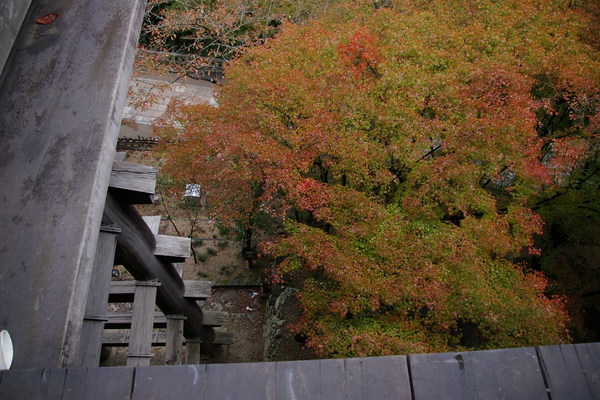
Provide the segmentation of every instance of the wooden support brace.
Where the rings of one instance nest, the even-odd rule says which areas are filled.
[[[184,297],[188,299],[201,300],[211,297],[212,293],[212,281],[192,280],[184,280],[185,290]]]
[[[132,321],[132,312],[120,312],[118,313],[110,313],[103,317],[106,322],[105,327],[108,329],[130,329]],[[204,311],[203,314],[204,318],[202,323],[207,326],[217,327],[225,325],[227,313],[221,312]],[[168,316],[165,316],[162,312],[158,311],[154,313],[153,324],[153,328],[164,328],[168,326]]]
[[[157,234],[156,236],[155,234],[156,246],[154,253],[155,255],[168,262],[175,263],[182,262],[191,255],[191,239],[187,237],[170,236]]]
[[[152,336],[152,327],[156,296],[157,289],[161,283],[150,281],[137,281],[136,284],[133,314],[132,319],[131,334],[127,356],[127,366],[148,366],[153,355],[151,352]]]
[[[109,187],[115,190],[119,198],[129,204],[153,204],[154,200],[157,170],[153,167],[139,164],[116,161],[113,164],[110,178]]]
[[[122,347],[128,346],[130,337],[130,331],[126,330],[105,330],[103,337],[103,345],[107,346]],[[223,345],[228,345],[233,343],[234,338],[233,333],[228,331],[215,329],[215,335],[212,344]],[[166,333],[162,330],[156,330],[152,332],[151,341],[152,346],[166,346]],[[185,342],[189,341],[195,339],[185,339]]]
[[[132,302],[134,297],[135,287],[135,281],[110,281],[109,297],[108,301],[112,303],[117,302]],[[210,281],[206,281],[184,280],[185,287],[184,298],[195,300],[204,300],[212,296],[211,290],[212,282]]]
[[[191,239],[186,237],[181,237],[158,234],[161,220],[161,216],[142,216],[142,218],[150,230],[155,236],[155,240],[156,244],[154,254],[165,261],[175,263],[182,262],[191,255],[190,251],[191,247]]]
[[[108,318],[105,314],[111,277],[111,271],[113,264],[116,246],[116,235],[120,233],[120,229],[113,226],[102,226],[98,241],[88,297],[86,307],[79,347],[76,358],[75,366],[82,367],[96,367],[99,365],[104,325]]]
[[[202,311],[195,302],[184,297],[185,284],[172,266],[154,255],[155,242],[154,237],[147,225],[132,206],[119,202],[109,189],[104,212],[105,220],[118,225],[123,231],[117,240],[116,262],[125,266],[135,279],[143,281],[147,280],[158,279],[162,286],[158,288],[156,301],[156,305],[166,314],[183,314],[188,318],[184,323],[184,335],[189,338],[202,337],[203,341],[203,348],[209,350],[214,338],[213,328],[203,325],[203,318]]]
[[[184,337],[183,336],[183,324],[186,317],[181,315],[166,315],[167,321],[165,357],[165,364],[170,365],[178,365],[182,364],[182,353]]]

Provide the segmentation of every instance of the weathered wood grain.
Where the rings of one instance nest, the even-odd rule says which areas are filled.
[[[538,355],[540,359],[543,372],[547,382],[552,400],[567,400],[571,399],[586,400],[590,400],[595,398],[592,393],[586,377],[585,372],[574,346],[570,345],[559,345],[555,346],[546,346],[538,348]]]
[[[470,359],[473,379],[475,383],[477,397],[482,398],[544,400],[548,400],[540,365],[534,348],[519,348],[517,349],[509,349],[469,352],[468,355]]]
[[[184,314],[187,318],[184,324],[184,335],[188,338],[200,337],[206,350],[210,350],[214,335],[213,329],[203,325],[203,316],[201,310],[194,300],[184,298],[184,285],[183,281],[171,264],[163,262],[154,255],[154,236],[136,210],[130,205],[119,203],[110,191],[106,201],[104,217],[107,221],[117,225],[123,230],[117,239],[116,262],[124,265],[136,280],[143,281],[157,279],[161,284],[157,292],[156,305],[166,314]]]
[[[73,389],[72,395],[69,398],[80,400],[104,400],[108,399],[115,400],[129,400],[134,382],[134,369],[123,367],[105,367],[101,368],[95,368],[79,369],[84,372],[69,380],[71,371],[79,371],[76,369],[69,369],[67,375],[65,382],[65,388],[69,387]]]
[[[130,337],[127,355],[127,366],[148,366],[153,355],[151,353],[151,341],[153,326],[153,318],[156,300],[157,289],[161,284],[157,282],[147,281],[137,281],[136,285]]]
[[[62,400],[73,400],[84,399],[85,388],[85,384],[87,372],[88,368],[69,368],[66,373],[63,385]]]
[[[201,364],[201,341],[198,339],[191,339],[186,341],[186,355],[185,364]]]
[[[411,400],[411,387],[409,379],[406,356],[390,356],[386,357],[371,357],[362,359],[362,383],[363,399],[398,400]]]
[[[247,363],[239,364],[207,364],[206,375],[205,398],[210,399],[251,400],[259,399],[270,400],[277,400],[277,395],[275,363],[265,362],[266,363],[254,364]]]
[[[0,378],[0,399],[25,399],[29,398],[34,399],[43,397],[47,390],[48,374],[47,370],[35,369],[37,370],[10,370],[2,371]]]
[[[144,165],[126,162],[113,161],[109,185],[117,194],[119,199],[129,204],[152,204],[154,199],[157,172],[156,168]]]
[[[47,374],[43,375],[42,382],[47,378],[47,389],[45,393],[47,400],[56,399],[61,399],[63,391],[66,374],[69,369],[52,369],[46,370]]]
[[[109,302],[132,302],[135,289],[135,281],[111,281],[109,292]],[[212,296],[212,281],[204,281],[186,280],[183,281],[185,286],[184,297],[188,299],[197,300],[203,300]]]
[[[154,254],[162,258],[168,262],[177,263],[185,261],[185,259],[190,257],[191,253],[191,239],[186,237],[181,237],[155,234],[156,246]]]
[[[412,382],[415,400],[419,400],[432,399],[441,396],[445,399],[452,400],[473,400],[477,398],[475,384],[472,373],[471,361],[467,352],[462,353],[450,353],[410,355],[408,358],[412,374]]]
[[[103,336],[103,345],[118,347],[127,346],[129,342],[130,332],[129,330],[123,330],[119,331],[111,330],[105,330]],[[232,344],[235,339],[233,333],[222,330],[218,330],[214,329],[215,335],[212,341],[213,344],[222,345],[227,345]],[[166,332],[163,330],[154,330],[151,339],[152,346],[165,346],[166,342]],[[187,339],[183,341],[187,343]]]
[[[229,345],[233,343],[234,339],[234,334],[231,332],[226,331],[224,328],[216,328],[214,329],[215,333],[215,338],[213,342],[213,343],[223,345]]]
[[[367,400],[363,398],[362,358],[357,358],[344,359],[345,379],[344,394],[348,400]]]
[[[197,280],[184,280],[185,290],[184,297],[190,299],[199,300],[203,300],[208,298],[212,296],[212,287],[213,283],[211,281]]]
[[[319,360],[319,368],[321,376],[320,379],[320,385],[321,399],[334,400],[343,400],[349,398],[346,394],[346,374],[343,359],[331,359],[327,360]]]
[[[111,231],[105,228],[100,234],[99,238],[86,307],[77,359],[74,366],[85,367],[93,367],[99,365],[102,340],[102,333],[104,328],[106,309],[112,269],[116,247],[116,237],[117,231]]]
[[[132,319],[132,312],[120,312],[118,313],[107,313],[107,321],[105,325],[107,329],[126,329],[130,328]],[[203,324],[209,326],[218,327],[224,325],[227,317],[227,313],[221,312],[203,311]],[[158,311],[153,314],[153,328],[164,328],[167,326],[168,318],[162,312]]]
[[[182,364],[183,358],[183,322],[186,317],[179,315],[171,315],[167,317],[166,335],[165,354],[165,365],[178,365]]]
[[[0,399],[132,399],[224,400],[265,399],[269,400],[310,399],[331,400],[350,399],[373,400],[406,398],[407,391],[415,399],[452,399],[463,393],[465,399],[560,399],[563,393],[571,393],[570,399],[586,398],[587,392],[580,390],[583,384],[580,376],[569,380],[582,372],[594,399],[598,398],[594,388],[600,378],[599,343],[538,347],[540,358],[535,357],[535,349],[525,348],[453,353],[401,356],[280,362],[144,367],[89,368],[14,370],[0,372]],[[567,375],[557,381],[554,376],[552,386],[560,385],[561,391],[547,391],[538,360],[544,364],[544,372]],[[462,374],[470,379],[473,391],[457,389],[456,379],[462,382]],[[423,392],[425,382],[433,389]]]
[[[172,399],[185,400],[189,399],[200,400],[213,400],[209,397],[205,397],[204,393],[205,385],[206,365],[188,365],[184,366],[172,366],[142,367],[136,368],[136,374],[131,400],[155,400]]]
[[[21,35],[15,43],[15,51],[0,92],[0,183],[1,204],[0,223],[5,240],[0,246],[0,311],[3,328],[9,330],[19,351],[15,353],[14,368],[29,368],[69,366],[75,362],[97,241],[129,78],[144,10],[145,0],[39,0],[34,2]],[[50,25],[37,25],[33,20],[46,13],[56,13],[60,16]]]
[[[317,400],[321,399],[320,392],[320,382],[322,378],[318,365],[319,361],[292,361],[288,362],[279,362],[275,363],[276,387],[276,398],[281,399],[295,399]]]
[[[593,398],[596,399],[600,399],[600,343],[583,343],[573,345],[580,361],[585,376]]]

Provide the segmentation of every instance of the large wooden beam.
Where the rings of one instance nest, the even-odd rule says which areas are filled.
[[[15,44],[14,57],[8,66],[5,79],[0,90],[0,185],[2,240],[0,244],[0,325],[12,335],[15,351],[13,368],[48,368],[74,365],[76,358],[102,216],[130,74],[145,6],[145,0],[37,0],[32,3],[31,11]],[[50,13],[59,14],[54,22],[44,25],[35,24],[35,19]]]
[[[161,284],[157,291],[157,306],[166,314],[181,314],[187,317],[184,326],[184,335],[188,338],[200,337],[205,345],[209,347],[214,338],[214,330],[203,325],[203,313],[194,300],[184,298],[185,284],[171,264],[162,261],[154,255],[154,236],[142,218],[131,205],[119,203],[109,190],[106,202],[105,211],[105,219],[121,228],[122,232],[118,238],[116,256],[116,262],[125,266],[136,280],[145,281],[157,279]]]

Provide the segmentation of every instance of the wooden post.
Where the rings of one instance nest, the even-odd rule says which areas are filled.
[[[195,339],[186,339],[186,364],[200,364],[201,342],[200,337]]]
[[[75,366],[84,367],[96,367],[99,365],[104,325],[108,318],[106,314],[106,306],[108,298],[111,278],[111,272],[115,255],[116,243],[116,235],[120,233],[120,229],[113,226],[102,226],[97,246],[89,293],[87,301],[80,342],[80,347],[77,356]]]
[[[156,298],[156,293],[160,283],[153,281],[137,281],[135,293],[130,340],[127,355],[127,366],[148,366],[153,355],[151,351],[153,320]]]
[[[170,365],[182,365],[182,352],[184,336],[183,335],[183,327],[186,317],[182,315],[167,315],[167,328],[166,337],[165,360],[165,364]]]

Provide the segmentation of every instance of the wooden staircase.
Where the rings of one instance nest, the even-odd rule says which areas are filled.
[[[160,216],[140,217],[130,204],[153,204],[156,175],[155,168],[121,161],[124,154],[118,153],[114,163],[109,185],[109,200],[105,209],[105,219],[125,228],[116,233],[115,263],[121,264],[134,276],[135,280],[109,281],[104,306],[108,303],[133,303],[133,312],[110,313],[94,320],[97,326],[100,321],[103,327],[102,346],[128,346],[127,365],[134,366],[149,365],[152,346],[166,346],[166,365],[182,364],[182,346],[186,341],[184,335],[187,327],[188,347],[187,352],[211,352],[213,346],[231,344],[233,340],[232,334],[224,330],[214,330],[224,324],[226,313],[202,312],[199,304],[211,296],[212,281],[182,280],[183,263],[190,255],[191,238],[159,234]],[[106,287],[106,270],[101,279],[101,291]],[[145,225],[136,231],[134,224],[140,220]],[[91,309],[90,314],[102,314],[101,309]],[[201,359],[198,353],[192,359]],[[118,209],[124,205],[124,211]]]

